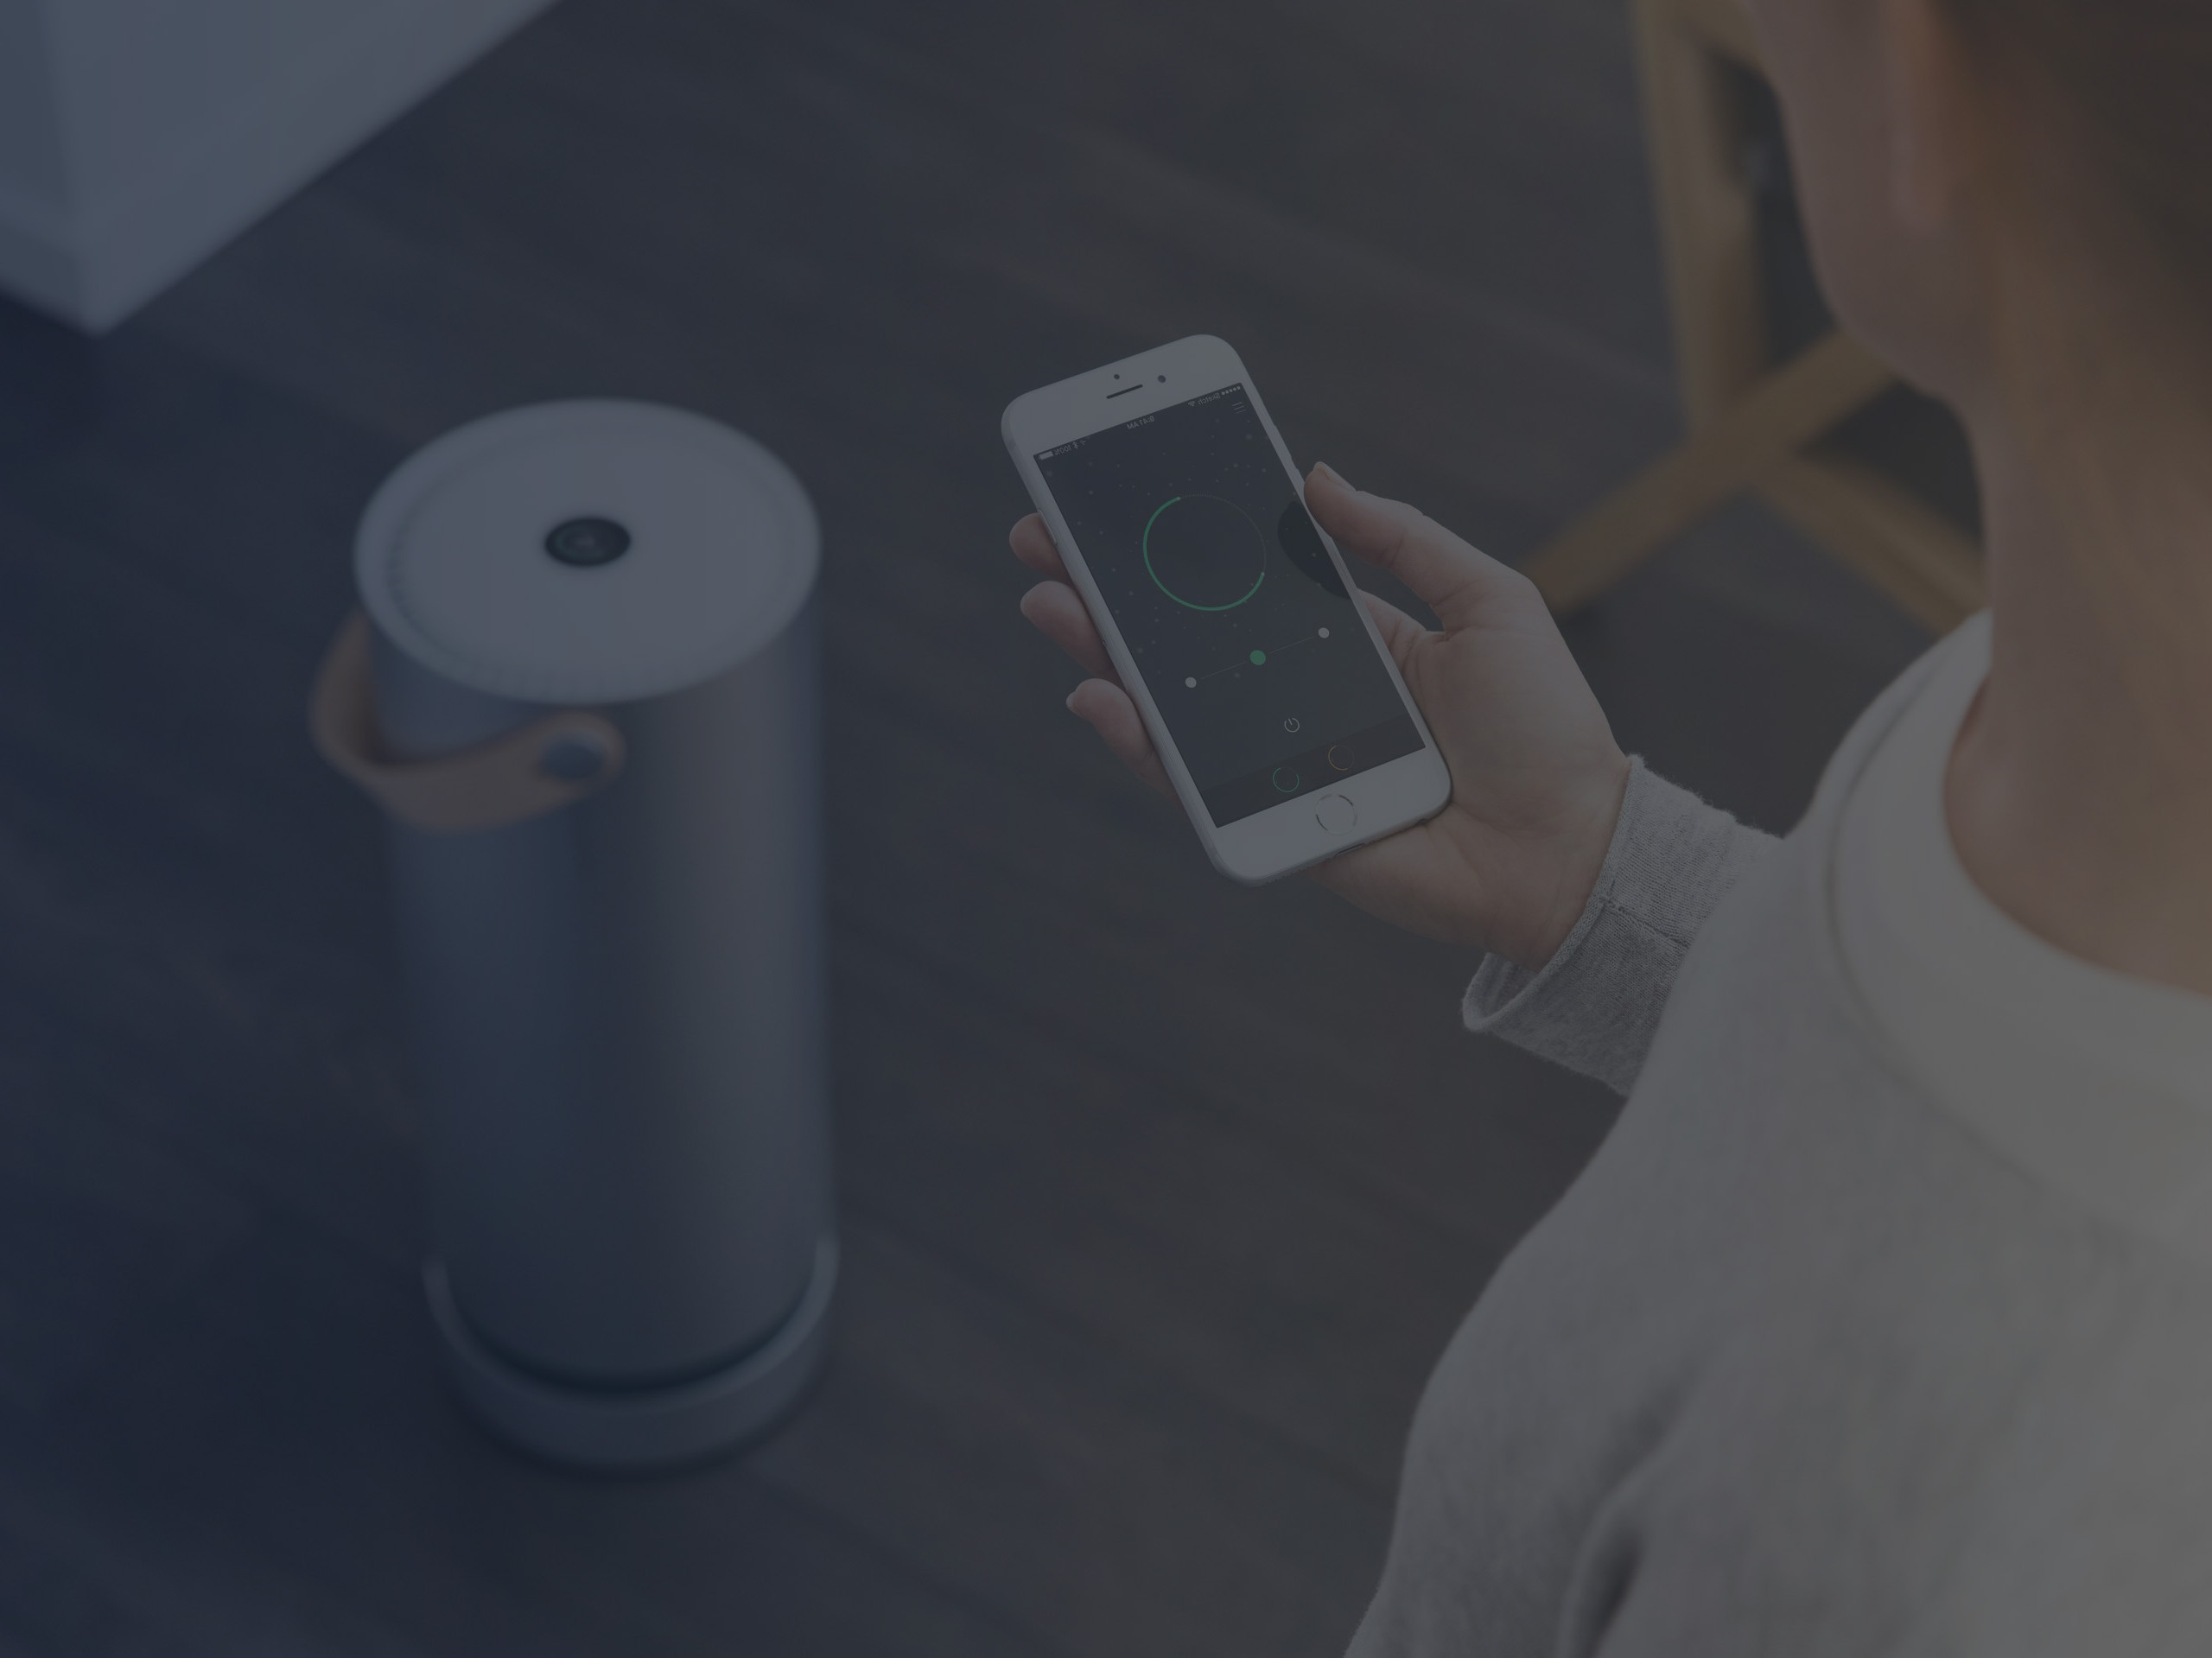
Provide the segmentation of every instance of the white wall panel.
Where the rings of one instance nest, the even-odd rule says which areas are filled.
[[[0,288],[87,328],[104,328],[123,316],[550,1],[547,0],[0,0]]]

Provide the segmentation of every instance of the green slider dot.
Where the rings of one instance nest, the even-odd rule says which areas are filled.
[[[1249,652],[1249,661],[1255,665],[1263,665],[1267,659],[1265,652],[1262,650],[1255,649]]]

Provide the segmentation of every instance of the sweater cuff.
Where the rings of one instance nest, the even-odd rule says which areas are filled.
[[[1573,930],[1541,972],[1533,973],[1497,956],[1486,956],[1465,994],[1462,1016],[1470,1031],[1492,1034],[1627,1093],[1642,1065],[1682,958],[1707,918],[1751,865],[1775,842],[1648,771],[1640,759],[1632,759],[1622,810],[1591,899]]]

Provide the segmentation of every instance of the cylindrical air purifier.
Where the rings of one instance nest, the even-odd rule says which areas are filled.
[[[325,662],[313,712],[319,746],[385,808],[409,1019],[425,1113],[435,1252],[425,1272],[431,1312],[459,1392],[498,1433],[552,1458],[605,1468],[666,1466],[754,1438],[793,1403],[823,1357],[837,1261],[830,1187],[814,605],[819,532],[798,480],[760,445],[703,417],[635,402],[570,402],[521,409],[464,426],[408,460],[371,501],[355,549],[362,606]]]

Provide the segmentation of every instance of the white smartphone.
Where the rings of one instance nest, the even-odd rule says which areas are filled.
[[[1020,396],[1004,412],[1002,435],[1214,866],[1239,882],[1262,884],[1405,828],[1439,812],[1450,799],[1450,775],[1334,545],[1306,511],[1300,476],[1236,353],[1219,338],[1190,337]]]

